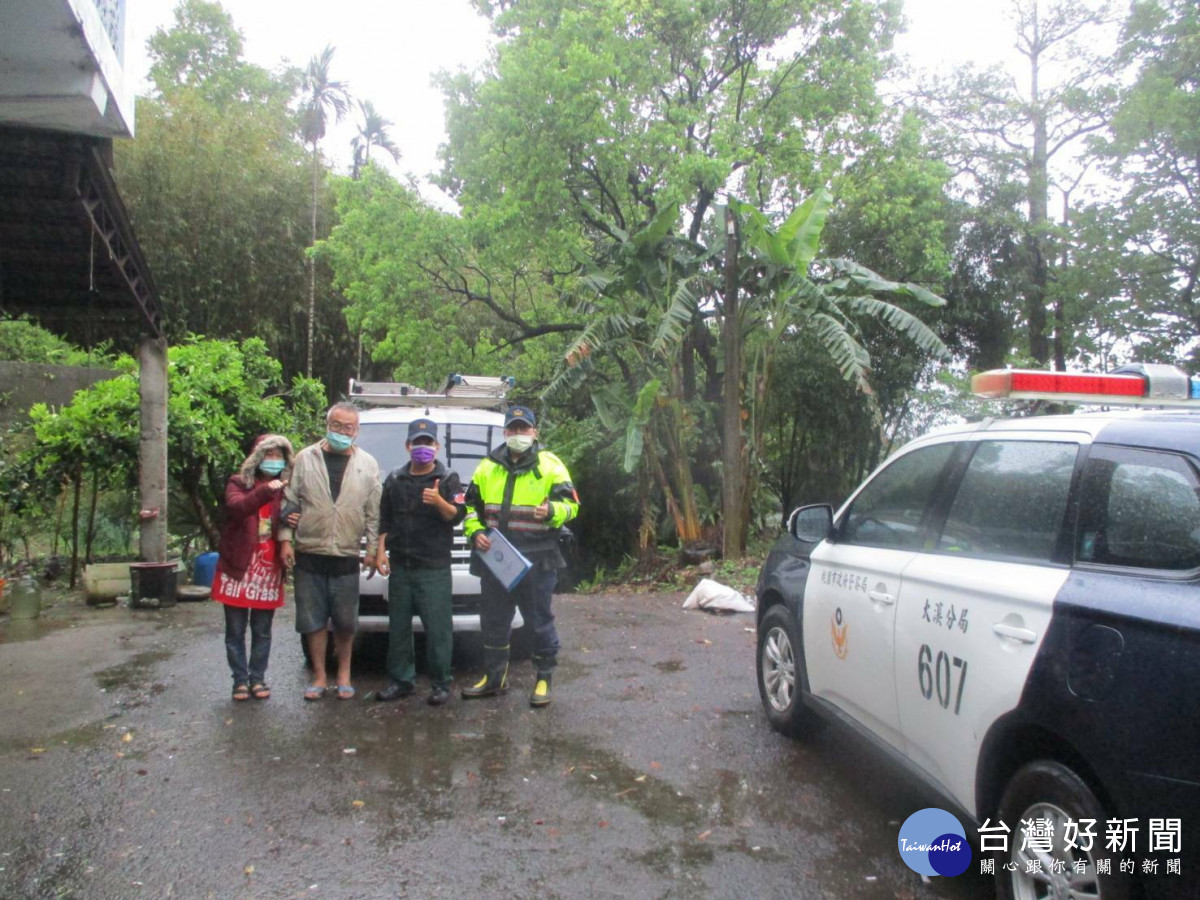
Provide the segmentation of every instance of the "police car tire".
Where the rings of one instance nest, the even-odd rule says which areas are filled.
[[[1047,804],[1062,810],[1070,820],[1094,819],[1101,827],[1090,856],[1094,860],[1103,848],[1103,824],[1108,818],[1103,807],[1085,781],[1066,765],[1053,760],[1038,760],[1027,764],[1017,771],[1007,784],[996,817],[1011,828],[1007,852],[997,854],[996,864],[998,896],[1004,900],[1021,900],[1025,895],[1018,892],[1013,878],[1023,870],[1011,873],[1000,869],[1003,864],[1017,861],[1017,852],[1021,845],[1020,821],[1031,817],[1031,811],[1035,806]],[[1125,900],[1132,895],[1132,876],[1115,873],[1111,876],[1099,876],[1097,893],[1102,900]]]
[[[804,701],[801,680],[801,643],[791,615],[784,605],[780,604],[767,609],[758,627],[756,666],[760,698],[769,723],[774,730],[789,737],[796,737],[813,725],[815,717]],[[768,655],[771,651],[777,653],[781,647],[789,657],[792,668],[792,687],[786,704],[781,706],[776,692],[774,701],[767,681],[772,677],[771,670],[777,668]]]

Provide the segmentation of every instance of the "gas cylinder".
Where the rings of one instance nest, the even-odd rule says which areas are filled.
[[[39,586],[31,576],[25,575],[14,582],[10,581],[8,585],[10,615],[12,619],[36,619],[40,614],[41,595]]]

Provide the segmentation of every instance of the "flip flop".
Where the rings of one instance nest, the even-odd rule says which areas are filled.
[[[318,701],[322,699],[326,691],[326,686],[310,684],[304,692],[303,696],[306,701]]]
[[[349,700],[354,698],[356,692],[354,687],[350,685],[338,685],[336,689],[338,698],[340,700]]]
[[[248,687],[244,684],[238,684],[233,687],[232,694],[232,699],[235,701],[240,702],[249,700],[251,695]]]
[[[269,687],[262,683],[257,683],[251,687],[250,692],[254,699],[259,700],[265,700],[270,698],[271,694]]]

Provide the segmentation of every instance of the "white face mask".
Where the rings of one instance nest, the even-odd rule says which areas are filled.
[[[535,440],[533,436],[526,434],[515,434],[506,437],[506,445],[513,453],[520,454],[527,452],[532,446]]]

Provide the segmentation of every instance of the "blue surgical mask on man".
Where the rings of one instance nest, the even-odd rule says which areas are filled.
[[[333,431],[326,431],[325,440],[334,451],[343,452],[351,447],[354,442],[354,438],[350,436],[340,434]]]
[[[264,473],[270,476],[277,476],[282,472],[286,465],[285,461],[280,459],[265,459],[259,463],[259,469]]]

